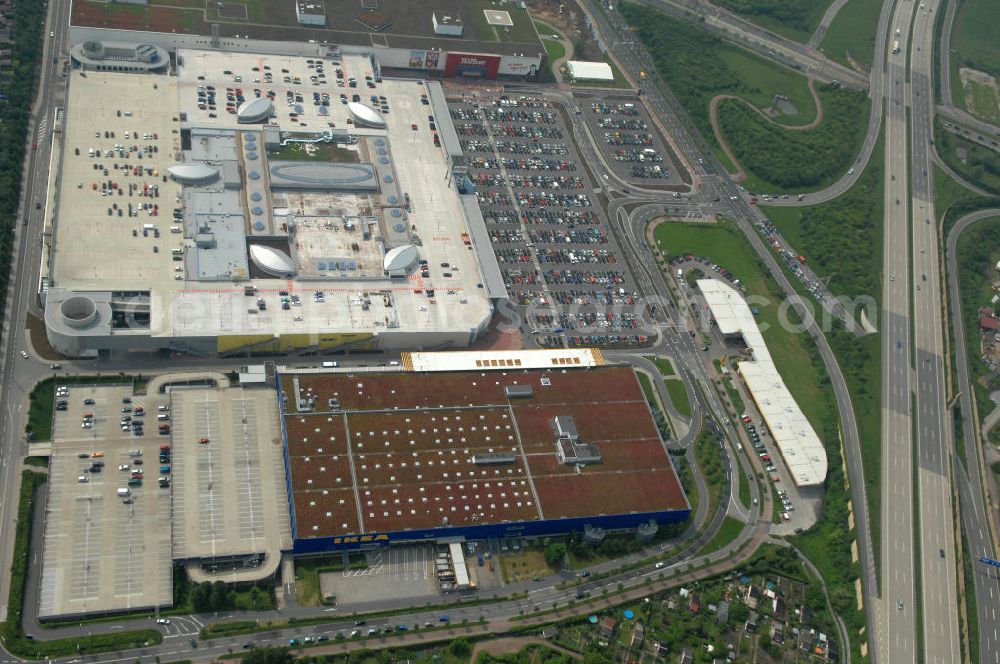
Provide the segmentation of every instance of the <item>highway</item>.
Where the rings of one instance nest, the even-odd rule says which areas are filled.
[[[919,648],[916,635],[916,603],[918,594],[914,552],[912,411],[910,305],[909,246],[899,240],[909,235],[908,142],[905,86],[907,50],[887,54],[884,96],[887,101],[885,148],[884,229],[882,339],[882,479],[882,543],[883,601],[880,606],[880,639],[876,645],[884,661],[917,662]],[[909,31],[914,3],[902,2],[897,5],[890,28],[902,41]]]
[[[957,258],[957,243],[959,238],[969,227],[982,220],[990,218],[1000,218],[1000,209],[988,209],[972,213],[958,220],[950,230],[946,240],[946,267],[952,327],[955,351],[955,362],[958,379],[957,387],[962,418],[962,431],[968,466],[967,470],[959,457],[955,458],[956,477],[968,550],[963,554],[971,556],[972,577],[977,603],[979,634],[979,661],[985,664],[1000,664],[1000,616],[997,611],[1000,601],[1000,586],[996,570],[982,565],[976,560],[983,556],[996,559],[998,555],[991,536],[991,526],[997,526],[995,510],[988,509],[984,502],[985,493],[982,472],[989,472],[984,466],[982,458],[982,438],[974,412],[973,395],[970,381]]]
[[[953,426],[946,402],[945,372],[944,303],[933,189],[933,52],[935,16],[940,0],[931,0],[922,4],[909,3],[914,12],[909,50],[909,80],[907,105],[910,109],[910,153],[912,272],[913,351],[916,419],[916,471],[919,511],[917,516],[923,629],[923,658],[930,664],[946,664],[959,661],[961,654],[958,614],[957,577],[952,475]]]
[[[22,186],[21,207],[17,219],[28,217],[28,225],[15,224],[16,238],[7,298],[3,338],[0,349],[0,393],[4,394],[5,404],[0,414],[0,559],[9,560],[12,553],[14,527],[8,527],[16,518],[18,493],[20,484],[20,462],[25,450],[23,434],[26,414],[27,396],[36,381],[50,372],[46,365],[23,359],[26,311],[37,311],[37,285],[39,262],[43,244],[42,230],[47,207],[46,195],[49,184],[49,161],[52,154],[51,128],[54,123],[55,110],[64,88],[62,54],[68,53],[67,40],[70,0],[50,0],[46,24],[43,28],[44,44],[38,90],[26,147],[28,154]],[[0,619],[6,618],[9,587],[7,565],[0,567]],[[43,205],[41,210],[34,209],[36,199]],[[37,142],[37,150],[31,150],[32,142]]]

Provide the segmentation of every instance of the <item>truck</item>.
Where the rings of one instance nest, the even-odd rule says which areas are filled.
[[[900,51],[900,44],[898,39],[895,39],[892,44],[892,53],[897,55]]]

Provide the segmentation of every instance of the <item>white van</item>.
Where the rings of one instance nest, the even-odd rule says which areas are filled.
[[[132,494],[129,488],[118,488],[117,491],[117,496],[120,497],[126,497]]]
[[[339,367],[339,363],[337,362],[329,361],[325,361],[323,362],[322,363],[322,367],[325,368],[335,368]]]

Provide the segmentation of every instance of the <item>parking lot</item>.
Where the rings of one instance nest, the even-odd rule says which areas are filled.
[[[331,128],[344,128],[351,123],[347,109],[347,101],[359,101],[379,109],[384,114],[391,114],[393,101],[385,95],[380,82],[376,81],[370,59],[359,55],[346,55],[342,58],[307,58],[295,56],[209,52],[182,50],[179,56],[180,63],[178,81],[180,106],[186,117],[200,126],[231,126],[238,108],[243,102],[262,97],[269,98],[273,104],[275,122],[285,130],[322,131]]]
[[[170,491],[145,476],[153,439],[146,439],[140,426],[146,407],[144,397],[133,395],[129,385],[74,385],[57,390],[52,453],[49,469],[48,506],[45,525],[39,615],[43,618],[166,606],[172,602],[172,576],[170,535]]]
[[[511,298],[525,313],[527,322],[542,345],[609,346],[644,343],[647,338],[639,333],[640,321],[633,308],[637,295],[634,282],[627,268],[564,121],[561,109],[545,98],[521,95],[450,104],[451,116],[469,165],[469,173]]]
[[[637,98],[615,97],[596,97],[577,95],[577,103],[606,162],[617,175],[644,188],[655,188],[670,185],[683,185],[682,179],[660,134],[655,127],[644,106]]]
[[[247,558],[260,553],[272,563],[280,559],[280,549],[291,547],[291,541],[281,446],[276,444],[278,427],[274,395],[272,391],[237,388],[171,389],[168,410],[157,415],[170,417],[172,446],[171,465],[174,499],[174,554],[177,559],[190,560],[236,556]]]
[[[321,573],[321,592],[326,596],[334,594],[338,608],[345,609],[374,602],[396,599],[400,600],[424,598],[431,600],[438,597],[437,578],[435,570],[435,545],[418,545],[392,546],[367,553],[368,569]]]

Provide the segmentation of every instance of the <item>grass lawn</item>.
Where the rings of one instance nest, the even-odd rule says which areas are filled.
[[[528,549],[517,552],[505,553],[500,556],[500,563],[503,577],[506,582],[510,583],[522,581],[528,581],[538,577],[550,575],[553,571],[546,562],[541,551]]]
[[[673,378],[669,378],[664,380],[666,388],[671,401],[679,414],[685,417],[691,417],[691,405],[683,383],[679,379]]]
[[[934,170],[935,209],[937,220],[941,220],[949,208],[956,203],[964,199],[975,197],[976,195],[951,178],[948,174],[935,165]],[[944,229],[946,234],[948,229]]]
[[[799,112],[795,115],[784,115],[773,118],[779,123],[791,126],[808,124],[816,118],[817,110],[805,78],[801,75],[736,47],[727,45],[719,51],[721,58],[740,78],[749,89],[739,95],[757,107],[763,109],[771,106],[775,94],[784,94]]]
[[[752,498],[750,486],[750,481],[742,471],[742,467],[740,465],[740,472],[737,473],[738,481],[738,496],[741,503],[745,506],[749,508],[751,507]]]
[[[550,65],[565,55],[566,50],[559,38],[562,36],[560,32],[551,26],[534,18],[534,23],[547,53],[548,60]],[[555,40],[550,36],[556,35]]]
[[[719,550],[736,539],[745,526],[743,522],[738,519],[727,516],[716,535],[699,551],[699,555],[706,555]]]
[[[837,13],[818,49],[838,63],[851,67],[853,62],[862,67],[866,71],[870,71],[874,57],[875,33],[882,3],[877,0],[848,0],[847,4]]]
[[[670,360],[664,357],[647,356],[647,359],[652,360],[663,377],[671,377],[677,375]]]
[[[288,143],[278,151],[268,153],[269,158],[275,160],[309,161],[320,162],[355,163],[360,163],[359,152],[327,143],[320,143],[314,144],[316,150],[310,155],[302,143]]]
[[[52,431],[52,420],[54,404],[54,379],[50,378],[39,382],[31,392],[29,398],[29,408],[27,430],[33,434],[32,441],[47,441],[51,439]]]
[[[528,11],[512,3],[501,4],[488,0],[467,0],[463,9],[474,16],[476,27],[480,41],[495,42],[536,43],[537,39],[534,25]],[[508,12],[513,23],[513,27],[507,28],[489,25],[484,14],[484,9],[500,9]]]
[[[659,403],[650,379],[646,373],[641,371],[635,371],[639,381],[643,392],[647,401],[651,407],[659,409]]]
[[[704,477],[708,501],[707,514],[712,515],[719,506],[725,474],[719,446],[713,434],[706,430],[702,430],[695,442],[695,456],[697,460],[698,469]]]
[[[997,92],[993,87],[970,81],[967,85],[966,104],[970,113],[988,122],[995,123],[1000,122],[1000,108],[998,108],[998,97]]]
[[[1000,22],[998,18],[996,0],[962,0],[958,8],[951,40],[951,47],[955,52],[952,58],[953,62],[957,61],[958,66],[969,67],[1000,76]]]
[[[745,406],[738,389],[734,386],[732,377],[728,375],[723,378],[723,383],[727,394],[733,406],[736,415],[740,415],[745,412]]]
[[[727,224],[714,225],[667,222],[657,226],[655,233],[658,248],[669,257],[674,255],[691,253],[707,257],[722,265],[740,279],[750,294],[763,299],[758,320],[763,329],[763,335],[778,369],[791,393],[818,433],[822,432],[821,403],[825,398],[821,380],[814,368],[804,340],[806,334],[783,328],[779,321],[780,290],[764,269],[758,258],[745,243],[743,237]]]
[[[967,140],[944,129],[939,122],[935,122],[935,140],[938,153],[949,167],[969,182],[989,191],[1000,193],[1000,154],[978,144]],[[959,155],[959,149],[964,150],[964,162]]]

